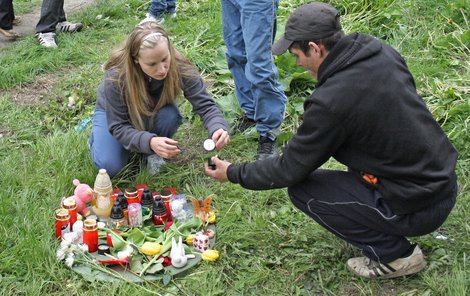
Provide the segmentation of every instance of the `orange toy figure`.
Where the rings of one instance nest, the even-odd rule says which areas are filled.
[[[75,199],[77,207],[77,211],[83,215],[83,216],[87,216],[90,214],[90,210],[87,208],[87,204],[91,202],[93,194],[93,190],[92,189],[89,185],[85,184],[81,184],[79,180],[74,178],[73,183],[76,187],[74,191],[74,195],[70,197]]]
[[[212,196],[208,196],[208,197],[201,199],[193,199],[192,202],[194,215],[202,220],[202,221],[205,225],[208,221],[210,214],[211,210],[210,206],[212,202]]]

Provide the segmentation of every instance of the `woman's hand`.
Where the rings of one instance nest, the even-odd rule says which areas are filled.
[[[150,147],[156,154],[165,159],[168,159],[177,155],[182,152],[181,151],[177,146],[178,142],[172,139],[165,137],[153,137],[150,142]]]
[[[212,138],[216,145],[216,150],[220,150],[222,148],[230,142],[230,137],[227,131],[226,131],[221,128],[219,129],[213,133]]]
[[[232,163],[222,160],[221,160],[216,156],[211,158],[212,162],[215,166],[215,169],[209,167],[208,163],[205,163],[204,169],[204,173],[208,176],[212,178],[221,182],[229,181],[228,180],[227,174],[227,170],[228,166]]]

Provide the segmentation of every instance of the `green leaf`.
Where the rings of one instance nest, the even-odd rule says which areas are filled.
[[[81,265],[76,265],[71,269],[81,275],[86,281],[93,282],[96,280],[94,276],[90,267],[89,266]]]
[[[182,274],[186,271],[192,268],[198,264],[201,260],[201,255],[198,253],[195,254],[195,258],[191,259],[188,259],[187,264],[181,268],[176,268],[173,266],[167,266],[166,269],[171,275],[175,275]]]
[[[146,273],[153,274],[154,274],[162,270],[163,270],[163,266],[162,263],[154,263],[151,267],[147,269]]]
[[[127,240],[135,245],[139,247],[141,247],[145,241],[145,237],[146,237],[145,233],[143,232],[138,228],[133,228],[128,234]]]
[[[131,257],[130,263],[130,267],[132,271],[136,273],[140,273],[143,269],[143,263],[142,265],[143,256],[141,255],[135,255]]]
[[[170,274],[166,273],[163,276],[162,281],[165,286],[169,284],[172,279],[172,276]]]

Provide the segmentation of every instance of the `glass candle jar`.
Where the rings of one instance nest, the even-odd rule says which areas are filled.
[[[142,215],[145,216],[149,214],[152,210],[153,204],[153,196],[149,188],[144,188],[141,198],[140,202],[142,209]]]
[[[119,228],[120,226],[124,226],[128,224],[126,219],[125,219],[123,211],[119,203],[117,202],[115,202],[113,207],[111,211],[109,222],[111,228]]]
[[[66,209],[62,208],[55,210],[55,227],[56,239],[61,240],[64,233],[66,233],[70,231],[69,221],[70,219],[69,211]]]
[[[140,202],[138,189],[137,189],[134,187],[130,187],[125,190],[125,196],[127,200],[128,204],[137,203],[139,203]]]
[[[128,221],[128,203],[126,198],[123,192],[119,192],[117,196],[116,202],[118,202],[121,207],[123,211],[125,220]]]
[[[94,185],[94,191],[92,203],[92,209],[94,213],[98,216],[100,220],[105,221],[109,218],[113,204],[112,199],[113,192],[112,185],[110,178],[105,169],[100,169],[96,177]]]
[[[139,203],[133,203],[128,206],[128,208],[129,226],[134,227],[139,227],[142,225],[143,221],[141,204]]]
[[[153,204],[152,215],[152,220],[155,225],[165,225],[165,224],[168,220],[168,214],[165,206],[164,203],[158,194],[155,199]]]
[[[83,243],[87,245],[88,247],[88,251],[91,253],[97,251],[98,245],[98,228],[96,220],[91,219],[87,219],[84,221],[83,230]]]
[[[167,216],[168,221],[172,221],[171,210],[170,201],[173,195],[173,193],[169,190],[165,188],[160,191],[161,200],[162,199],[166,208]]]
[[[69,222],[70,226],[70,230],[71,232],[74,224],[77,220],[77,208],[75,199],[71,197],[67,197],[69,198],[64,199],[62,203],[62,206],[63,208],[68,210],[69,212],[70,218]]]

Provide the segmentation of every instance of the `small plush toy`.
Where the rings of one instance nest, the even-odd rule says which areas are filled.
[[[79,180],[74,178],[73,183],[76,187],[74,191],[74,195],[71,197],[75,199],[77,207],[77,212],[81,213],[83,216],[87,216],[90,214],[90,210],[87,207],[87,203],[91,203],[93,195],[93,191],[91,187],[89,185],[85,184],[81,184]]]

